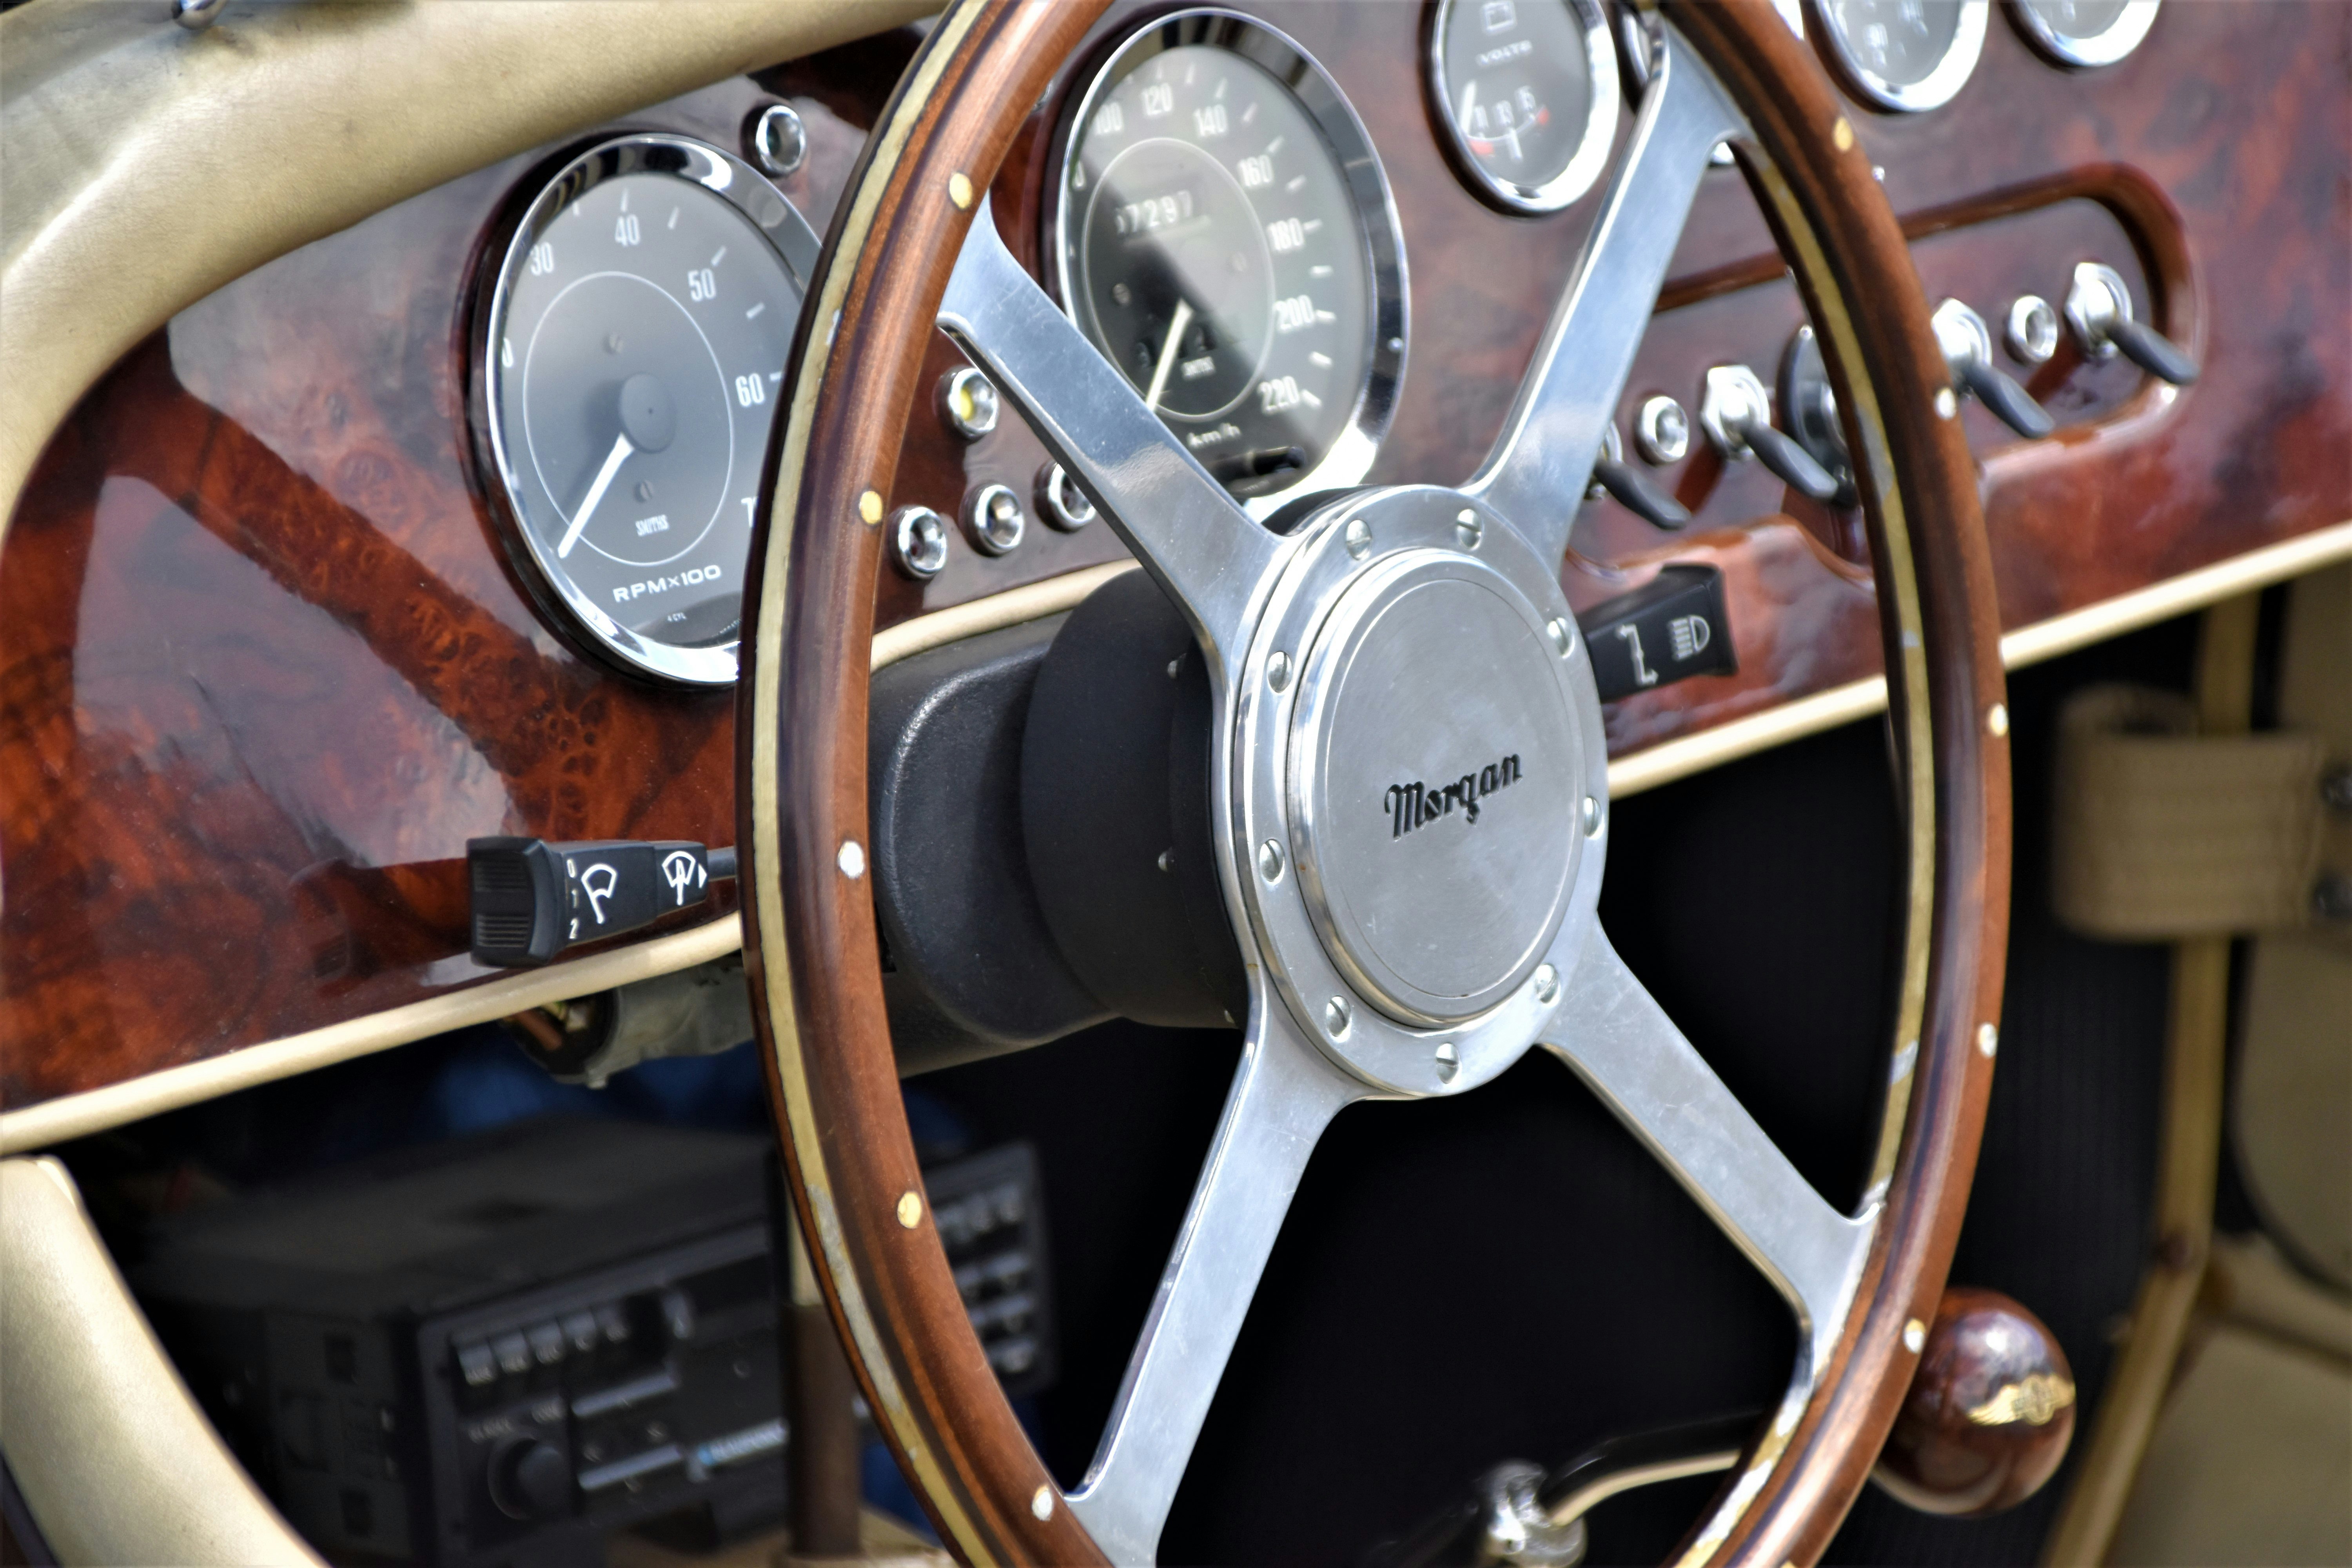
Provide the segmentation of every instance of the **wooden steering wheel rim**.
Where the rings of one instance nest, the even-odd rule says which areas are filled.
[[[1104,1562],[1019,1427],[970,1326],[926,1205],[892,1054],[865,850],[871,610],[902,430],[922,397],[921,364],[965,230],[1032,107],[1104,7],[1100,0],[961,0],[936,24],[874,132],[843,199],[792,363],[774,487],[751,552],[738,739],[746,961],[793,1191],[811,1258],[875,1417],[951,1550],[967,1562]],[[1809,1390],[1764,1431],[1685,1544],[1685,1561],[1775,1564],[1817,1558],[1867,1478],[1916,1364],[1906,1326],[1933,1321],[1974,1171],[1997,1036],[2010,879],[2009,760],[1997,610],[1971,460],[1905,239],[1825,77],[1765,0],[1670,4],[1666,14],[1750,122],[1759,156],[1742,158],[1823,342],[1870,529],[1906,818],[1909,893],[1891,1095],[1876,1171],[1886,1202],[1851,1310]]]

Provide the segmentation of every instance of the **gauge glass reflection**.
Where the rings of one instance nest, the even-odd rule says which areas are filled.
[[[1405,345],[1401,246],[1379,161],[1336,88],[1292,43],[1258,24],[1223,13],[1187,13],[1154,25],[1118,49],[1086,94],[1067,138],[1056,226],[1062,295],[1075,321],[1216,479],[1244,500],[1265,500],[1313,479],[1317,487],[1360,479],[1386,426]]]
[[[2154,21],[2159,0],[2011,0],[2011,13],[2021,32],[2038,51],[2059,64],[2076,67],[2099,67],[2122,59],[2141,44]]]
[[[1937,107],[1949,100],[1966,81],[1979,57],[1986,26],[1988,0],[1813,0],[1832,61],[1860,95],[1883,108],[1916,111]]]
[[[1558,210],[1590,191],[1605,164],[1619,115],[1620,95],[1613,49],[1598,0],[1443,0],[1431,33],[1430,82],[1453,152],[1477,192],[1508,209],[1530,212]]]
[[[782,196],[726,153],[677,138],[635,137],[590,151],[541,190],[519,226],[499,277],[483,347],[489,445],[527,578],[572,628],[632,669],[703,685],[733,680],[744,568],[761,475],[805,275],[786,262],[780,236],[810,265],[816,241]]]

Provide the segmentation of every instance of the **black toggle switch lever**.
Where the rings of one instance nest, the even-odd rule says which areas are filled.
[[[471,910],[471,953],[477,963],[499,968],[549,963],[571,945],[619,934],[709,900],[710,881],[736,875],[736,851],[682,841],[598,841],[558,843],[526,837],[485,837],[467,840]]]
[[[2055,428],[2055,419],[2018,383],[1992,363],[1992,342],[1987,324],[1974,310],[1957,299],[1947,298],[1937,308],[1930,321],[1955,388],[1978,399],[1988,410],[2016,433],[2032,440],[2049,436]]]
[[[1755,372],[1743,364],[1717,365],[1707,372],[1700,412],[1701,425],[1725,458],[1735,460],[1754,457],[1783,482],[1817,502],[1834,501],[1841,489],[1840,481],[1799,443],[1771,426],[1769,398]]]
[[[2158,331],[2135,319],[2129,288],[2114,269],[2094,260],[2077,264],[2063,308],[2064,316],[2084,356],[2104,361],[2119,351],[2148,374],[2175,386],[2188,386],[2199,379],[2199,366],[2188,353]]]
[[[1598,493],[1603,490],[1629,510],[1658,529],[1679,530],[1690,522],[1690,513],[1675,498],[1650,481],[1647,477],[1623,461],[1622,442],[1612,420],[1604,426],[1601,454],[1595,460],[1592,472],[1595,489],[1588,492],[1588,499],[1598,499]]]

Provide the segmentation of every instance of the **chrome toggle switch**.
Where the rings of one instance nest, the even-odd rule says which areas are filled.
[[[1744,364],[1717,365],[1707,371],[1699,420],[1713,444],[1730,460],[1754,457],[1788,485],[1818,502],[1832,501],[1840,492],[1840,482],[1800,444],[1771,426],[1769,396],[1754,371]]]
[[[1836,402],[1817,338],[1810,326],[1800,326],[1783,352],[1777,385],[1777,412],[1789,435],[1840,482],[1837,505],[1851,507],[1859,501],[1853,480],[1853,468],[1839,418]]]
[[[2093,260],[2077,264],[2063,308],[2065,319],[2085,357],[2105,360],[2119,351],[2148,374],[2177,386],[2187,386],[2198,380],[2199,367],[2187,352],[2153,329],[2137,321],[2128,287],[2113,268]]]
[[[2018,434],[2032,440],[2047,437],[2055,427],[2055,419],[2017,382],[1992,363],[1992,339],[1985,321],[1973,309],[1957,299],[1947,298],[1937,307],[1930,321],[1955,389],[1977,398],[1994,416]]]
[[[1658,528],[1675,531],[1688,525],[1691,514],[1672,496],[1624,461],[1622,441],[1613,422],[1604,426],[1602,449],[1593,465],[1593,481],[1588,491],[1588,500],[1605,492],[1636,515]]]

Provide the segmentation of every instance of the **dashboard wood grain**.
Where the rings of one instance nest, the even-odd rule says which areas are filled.
[[[454,183],[262,268],[184,313],[94,389],[44,456],[0,555],[0,1106],[18,1107],[474,984],[457,868],[468,835],[735,837],[730,700],[649,689],[584,658],[545,626],[513,577],[476,483],[465,409],[466,307],[480,237],[540,160],[526,157]],[[2019,290],[2061,298],[2073,263],[2095,254],[2125,273],[2147,314],[2198,354],[2202,379],[2179,394],[2063,352],[2032,384],[2063,418],[2058,437],[2029,447],[1969,409],[2005,626],[2027,626],[2352,517],[2352,214],[2340,164],[2352,100],[2352,6],[2285,1],[2260,6],[2168,5],[2138,53],[2102,71],[2055,72],[1996,20],[1974,80],[1942,111],[1851,117],[1908,230],[1929,299],[1957,294],[1992,321]],[[1507,217],[1471,196],[1439,153],[1419,75],[1420,6],[1253,5],[1321,59],[1363,115],[1392,185],[1406,241],[1413,332],[1398,411],[1373,479],[1455,482],[1485,454],[1601,199],[1546,218]],[[1660,534],[1606,500],[1583,508],[1567,584],[1589,605],[1679,559],[1723,567],[1741,667],[1612,706],[1612,752],[1620,756],[1877,673],[1876,613],[1860,528],[1789,495],[1755,467],[1695,458],[1657,474],[1699,512],[1686,535]],[[1619,418],[1655,390],[1694,405],[1706,365],[1738,359],[1770,375],[1802,311],[1738,173],[1709,175]],[[787,97],[810,128],[810,158],[782,186],[820,230],[911,46],[897,34],[693,94],[614,127],[675,130],[735,147],[758,105]],[[1034,522],[1019,552],[987,560],[956,539],[948,573],[925,585],[883,573],[877,625],[1124,554],[1105,527],[1056,535]],[[894,496],[951,513],[972,486],[1001,479],[1025,496],[1044,453],[1016,420],[967,447],[923,411],[907,427]],[[1053,122],[1076,69],[1050,89],[995,187],[998,219],[1021,256],[1036,257]],[[957,363],[942,339],[926,372]]]

